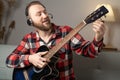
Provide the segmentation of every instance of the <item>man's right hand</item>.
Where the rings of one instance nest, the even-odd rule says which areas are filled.
[[[44,52],[40,52],[30,55],[29,56],[29,62],[33,64],[35,67],[42,68],[46,65],[47,65],[47,62],[49,62],[47,59],[42,57],[43,55],[47,54],[48,51]]]

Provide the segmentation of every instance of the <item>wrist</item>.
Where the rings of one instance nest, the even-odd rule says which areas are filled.
[[[96,34],[95,39],[96,42],[98,42],[102,40],[103,38],[102,34],[101,36]]]
[[[30,64],[31,62],[31,55],[29,55],[28,60]]]

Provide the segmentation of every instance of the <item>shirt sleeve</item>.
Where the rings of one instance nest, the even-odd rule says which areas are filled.
[[[6,61],[6,65],[9,67],[17,68],[21,68],[27,66],[31,65],[30,64],[28,58],[30,54],[29,48],[27,42],[27,40],[26,36],[25,36],[20,43],[20,45],[18,45],[16,49],[7,57]]]
[[[104,46],[103,39],[101,41],[97,42],[94,37],[94,40],[92,42],[88,41],[85,40],[80,34],[76,34],[71,40],[71,47],[73,51],[75,51],[76,54],[81,55],[86,57],[95,58],[99,53],[103,47]]]

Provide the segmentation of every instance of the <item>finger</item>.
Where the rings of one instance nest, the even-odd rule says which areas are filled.
[[[98,26],[98,27],[102,25],[102,23],[97,21],[93,23],[93,26]]]
[[[100,19],[95,20],[97,21],[99,21],[103,23],[106,22],[100,18]]]
[[[50,62],[50,59],[47,59],[47,62]]]
[[[93,31],[100,34],[100,31],[97,29],[95,28],[97,27],[93,27]]]
[[[41,57],[38,59],[43,62],[47,62],[47,58]]]
[[[101,26],[99,25],[103,26],[104,25],[104,21],[102,20],[95,20],[97,21],[93,22],[93,25],[96,25]]]
[[[95,27],[93,27],[93,31],[95,31],[95,32],[100,34],[104,34],[104,32],[105,32],[103,28]]]
[[[41,57],[40,60],[44,62],[50,62],[50,59],[49,58],[45,58]]]
[[[48,51],[44,51],[46,52],[40,52],[36,53],[39,54],[41,56],[45,55],[45,53],[46,55]]]
[[[105,25],[101,22],[94,22],[93,25],[93,27],[97,27],[95,28],[99,29],[105,30]]]
[[[36,67],[41,68],[45,67],[47,64],[46,62],[41,62],[39,63],[38,63]]]

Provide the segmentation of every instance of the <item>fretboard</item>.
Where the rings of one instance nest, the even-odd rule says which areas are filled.
[[[52,49],[50,49],[46,55],[43,57],[50,59],[60,48],[61,50],[61,46],[62,48],[69,40],[83,28],[86,24],[83,20],[79,25],[78,25],[69,33],[58,43],[57,42],[57,46],[56,44]]]

